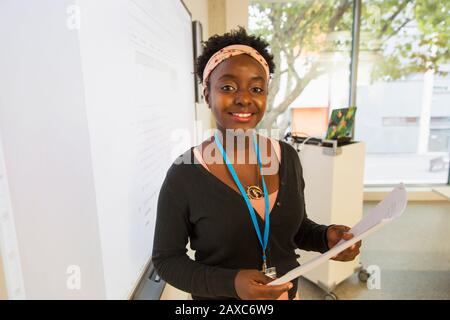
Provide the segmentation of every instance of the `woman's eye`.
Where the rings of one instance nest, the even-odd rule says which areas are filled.
[[[230,85],[225,85],[221,87],[221,90],[229,92],[229,91],[233,91],[234,89],[234,87]]]
[[[262,88],[258,87],[254,87],[253,89],[252,87],[252,91],[255,93],[262,93],[264,90]]]

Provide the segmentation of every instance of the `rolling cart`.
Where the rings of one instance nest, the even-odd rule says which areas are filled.
[[[327,225],[334,224],[341,224],[351,226],[355,225],[362,217],[363,209],[363,187],[365,146],[363,142],[346,141],[343,145],[339,146],[337,141],[333,140],[310,139],[301,141],[292,138],[287,140],[298,152],[303,169],[303,175],[305,182],[305,195],[306,211],[310,219],[318,223]],[[357,272],[360,281],[366,282],[371,275],[360,265],[359,256],[350,262],[341,262],[330,260],[304,275],[304,277],[325,291],[324,299],[337,300],[337,296],[333,291],[338,284]],[[320,254],[318,253],[298,250],[300,264],[304,263]]]

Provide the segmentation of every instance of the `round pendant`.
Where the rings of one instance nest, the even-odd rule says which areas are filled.
[[[263,195],[263,193],[260,187],[256,186],[248,186],[247,189],[247,195],[248,195],[250,199],[258,199],[262,197]]]

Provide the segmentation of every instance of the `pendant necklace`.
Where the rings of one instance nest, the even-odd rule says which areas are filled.
[[[263,192],[261,188],[259,186],[259,170],[257,170],[257,184],[255,185],[251,185],[247,186],[246,191],[247,194],[250,199],[259,199],[263,197]]]

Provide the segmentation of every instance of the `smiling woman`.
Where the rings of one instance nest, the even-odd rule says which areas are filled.
[[[224,132],[224,128],[233,129],[247,129],[254,128],[264,115],[267,95],[268,78],[261,64],[249,55],[243,54],[234,56],[220,63],[214,70],[210,76],[210,85],[206,87],[205,93],[204,93],[206,101],[211,108],[217,123],[218,129]]]
[[[255,127],[264,117],[270,76],[275,67],[266,42],[260,38],[247,34],[244,28],[222,35],[215,35],[206,42],[203,53],[197,60],[197,72],[202,81],[206,101],[215,119],[217,129],[214,135],[199,145],[191,148],[178,158],[168,171],[159,195],[153,254],[152,258],[157,271],[164,280],[180,289],[191,293],[194,299],[295,299],[297,291],[297,282],[271,286],[266,285],[274,278],[283,275],[298,265],[295,248],[325,252],[343,238],[352,238],[345,226],[331,226],[319,225],[307,218],[304,200],[304,183],[301,164],[295,149],[286,143],[256,133]],[[359,252],[360,242],[334,258],[343,261],[352,260]],[[195,262],[185,254],[188,241],[195,252]]]

